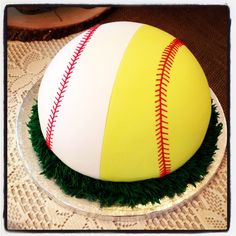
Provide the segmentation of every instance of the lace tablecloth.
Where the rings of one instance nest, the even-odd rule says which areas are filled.
[[[191,200],[178,207],[171,211],[161,213],[157,216],[153,216],[148,215],[141,220],[124,220],[120,217],[113,220],[104,220],[78,214],[63,207],[57,204],[54,200],[49,198],[46,193],[37,187],[29,175],[26,171],[20,158],[16,143],[16,125],[17,115],[23,100],[27,93],[38,80],[41,79],[48,64],[59,49],[76,35],[71,36],[57,40],[52,40],[47,42],[41,41],[29,42],[8,42],[7,47],[8,85],[8,143],[7,172],[7,227],[11,230],[37,230],[41,229],[50,230],[141,230],[184,230],[188,229],[195,230],[211,230],[213,229],[222,230],[227,229],[227,154],[226,154],[216,175],[201,193]]]

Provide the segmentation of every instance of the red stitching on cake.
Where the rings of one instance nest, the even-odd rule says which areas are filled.
[[[156,106],[155,107],[155,117],[156,127],[155,132],[157,148],[157,153],[160,175],[162,177],[170,173],[171,169],[170,156],[170,152],[168,136],[168,127],[167,93],[167,88],[171,78],[170,73],[175,56],[178,51],[179,47],[180,47],[184,44],[177,39],[174,39],[164,50],[162,54],[160,62],[157,69],[158,73],[155,75],[157,76],[156,81],[155,88],[156,86],[155,95],[156,99],[155,102]]]
[[[49,149],[52,149],[53,142],[53,138],[55,127],[56,118],[58,117],[59,107],[61,106],[62,100],[66,91],[69,81],[70,78],[74,68],[79,59],[81,54],[84,50],[87,44],[97,28],[99,27],[99,25],[95,25],[97,26],[92,27],[85,32],[82,39],[81,40],[78,44],[69,61],[66,69],[63,75],[54,100],[53,103],[52,107],[50,111],[51,112],[49,116],[46,131],[46,143]]]

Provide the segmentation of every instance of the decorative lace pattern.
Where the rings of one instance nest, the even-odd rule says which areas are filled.
[[[15,42],[8,42],[8,122],[8,146],[7,169],[7,183],[8,187],[7,192],[7,221],[8,229],[21,230],[38,230],[42,229],[58,230],[62,229],[73,230],[107,230],[167,230],[178,229],[183,230],[190,229],[194,230],[209,229],[226,229],[227,225],[227,157],[224,158],[219,170],[208,186],[198,195],[193,199],[174,209],[172,211],[164,212],[156,216],[147,216],[142,220],[137,220],[135,217],[129,220],[122,220],[122,218],[117,218],[109,221],[77,214],[59,205],[53,200],[48,197],[41,189],[37,188],[33,181],[25,169],[19,155],[16,144],[16,122],[18,112],[23,100],[27,93],[38,80],[42,78],[44,72],[48,64],[60,48],[76,36],[75,35],[57,40],[53,40],[46,42],[33,42],[29,43]]]

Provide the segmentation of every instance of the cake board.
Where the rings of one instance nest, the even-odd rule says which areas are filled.
[[[223,158],[227,142],[227,129],[225,117],[221,105],[213,91],[211,89],[211,96],[219,114],[219,120],[223,125],[223,129],[221,134],[218,138],[218,142],[217,143],[218,149],[215,154],[213,163],[208,167],[208,173],[201,182],[197,183],[196,187],[189,185],[184,193],[180,195],[177,195],[173,198],[164,197],[160,203],[141,205],[142,204],[137,205],[133,208],[124,206],[100,207],[99,203],[77,198],[64,194],[60,188],[55,184],[54,180],[50,180],[40,173],[42,172],[36,155],[32,147],[29,137],[28,129],[26,124],[28,123],[32,106],[36,102],[40,81],[38,81],[28,93],[24,100],[20,109],[17,121],[17,143],[20,155],[26,169],[38,187],[47,193],[49,197],[55,200],[59,204],[77,213],[105,220],[112,220],[116,218],[133,220],[145,219],[148,216],[153,217],[164,211],[170,211],[178,205],[183,204],[201,192],[204,188],[214,176],[218,169]]]

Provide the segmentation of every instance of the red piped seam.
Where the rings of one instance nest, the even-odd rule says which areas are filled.
[[[157,72],[156,77],[157,75],[155,87],[156,85],[155,96],[156,97],[155,104],[156,102],[155,111],[155,115],[156,121],[155,128],[155,132],[157,148],[157,152],[160,175],[162,177],[170,173],[171,169],[170,156],[170,152],[168,134],[168,118],[167,95],[167,88],[170,81],[170,71],[176,54],[178,50],[183,44],[182,42],[175,38],[164,50],[162,54],[160,62],[157,69],[158,73]]]
[[[99,25],[95,25],[97,26],[92,27],[86,31],[81,40],[78,44],[67,66],[67,68],[64,73],[59,85],[58,90],[56,94],[55,99],[53,102],[53,105],[51,109],[50,116],[49,115],[46,131],[46,143],[49,149],[52,149],[54,131],[56,119],[58,117],[59,107],[60,107],[67,88],[68,87],[69,79],[71,78],[71,74],[72,74],[76,63],[77,63],[79,59],[81,54],[85,48],[87,44],[97,28],[99,27]]]

